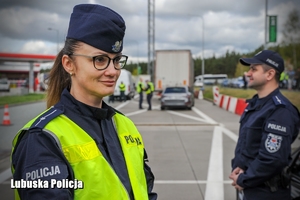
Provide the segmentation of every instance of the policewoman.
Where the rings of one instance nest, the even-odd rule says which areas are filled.
[[[49,75],[47,105],[49,109],[26,124],[17,134],[13,141],[12,162],[13,179],[31,182],[39,180],[60,183],[72,182],[82,183],[82,187],[76,189],[72,184],[49,184],[48,189],[46,184],[33,188],[25,187],[16,190],[16,199],[96,199],[105,200],[110,199],[115,200],[128,199],[132,200],[157,199],[156,193],[152,192],[154,177],[147,163],[147,156],[142,138],[132,121],[116,110],[109,106],[103,101],[103,97],[107,96],[113,93],[121,69],[126,65],[127,57],[122,54],[125,24],[121,16],[111,9],[98,5],[82,4],[75,6],[70,18],[69,27],[64,47],[59,53]]]
[[[275,200],[291,199],[290,194],[289,182],[281,175],[285,167],[288,166],[291,160],[291,145],[299,133],[299,124],[300,120],[297,108],[293,106],[289,100],[283,96],[279,90],[279,83],[280,75],[284,70],[284,61],[278,53],[268,50],[263,50],[255,55],[253,58],[241,58],[240,63],[250,67],[247,76],[249,78],[248,87],[254,89],[258,92],[252,99],[247,101],[248,105],[241,117],[240,122],[239,138],[236,146],[234,158],[232,160],[232,172],[229,177],[233,180],[232,184],[239,192],[240,199],[249,200],[264,200],[268,199]]]

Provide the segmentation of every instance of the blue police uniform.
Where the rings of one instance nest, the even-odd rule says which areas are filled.
[[[235,156],[232,160],[232,169],[239,167],[244,170],[244,173],[240,174],[237,180],[237,184],[244,188],[244,196],[246,200],[260,200],[270,199],[275,200],[290,199],[290,189],[282,186],[279,182],[280,180],[276,182],[276,191],[271,191],[271,188],[265,183],[275,177],[279,177],[284,167],[288,165],[291,160],[291,145],[299,133],[299,125],[300,119],[298,110],[291,104],[289,100],[282,95],[278,89],[276,89],[266,97],[259,99],[256,94],[251,100],[247,100],[248,104],[240,120],[239,139],[235,151]]]
[[[131,199],[134,199],[133,194],[123,154],[119,140],[112,121],[112,118],[116,111],[113,108],[102,102],[102,108],[97,108],[89,106],[78,101],[65,89],[62,94],[60,102],[54,106],[64,107],[64,114],[89,134],[96,142],[98,147],[105,158],[113,168],[128,192]],[[72,170],[53,137],[46,134],[40,129],[30,129],[28,133],[24,134],[12,156],[12,164],[15,168],[15,172],[13,177],[15,180],[36,178],[38,177],[24,177],[27,176],[40,176],[40,178],[44,180],[57,179],[57,180],[66,179],[72,180],[73,174]],[[72,195],[73,193],[72,189],[62,189],[55,188],[51,189],[18,189],[21,199],[39,199],[42,191],[46,199],[73,199]],[[144,168],[149,192],[149,199],[157,199],[157,194],[151,192],[154,184],[154,177],[148,165],[146,163]],[[47,177],[43,175],[43,169],[47,169]],[[51,169],[59,169],[52,173],[51,174]],[[145,161],[147,156],[145,151]]]

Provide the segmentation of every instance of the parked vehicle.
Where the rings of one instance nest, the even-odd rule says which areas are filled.
[[[227,74],[204,74],[203,79],[204,77],[203,83],[204,81],[204,85],[210,85],[221,84],[224,80],[228,79],[228,78]],[[195,79],[194,85],[197,86],[203,86],[202,79],[202,75],[198,75],[200,76],[196,76]]]
[[[173,86],[185,86],[190,87],[191,91],[193,91],[194,75],[194,63],[191,52],[190,50],[156,50],[156,59],[154,71],[154,83],[156,91],[163,91],[166,87]]]
[[[244,84],[243,77],[241,76],[235,79],[234,80],[232,83],[233,87],[236,88],[243,88],[244,86]]]
[[[166,87],[162,94],[161,99],[161,110],[163,110],[166,108],[172,108],[176,107],[183,108],[191,109],[194,105],[194,97],[193,93],[189,87],[185,86],[177,87],[179,86],[176,86],[172,87]]]
[[[221,84],[221,86],[226,87],[231,87],[232,85],[232,79],[224,79]]]
[[[10,90],[10,82],[6,79],[0,79],[0,91],[5,91],[9,92]]]
[[[125,69],[121,69],[121,72],[118,80],[115,87],[114,93],[114,97],[115,99],[119,99],[121,94],[120,91],[119,86],[122,81],[124,83],[126,87],[125,94],[127,100],[129,100],[133,98],[135,94],[134,81],[133,81],[131,72]]]

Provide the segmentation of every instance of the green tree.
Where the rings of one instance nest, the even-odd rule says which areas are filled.
[[[137,71],[138,67],[137,63],[134,63],[130,62],[132,63],[127,63],[124,69],[125,69],[131,72],[133,76],[134,75],[137,75]],[[147,74],[147,63],[141,62],[143,63],[139,63],[139,65],[141,69],[141,74]]]
[[[299,11],[295,9],[289,13],[287,20],[284,25],[283,34],[284,37],[282,42],[284,45],[285,46],[290,46],[290,52],[286,52],[285,50],[284,55],[287,56],[291,56],[293,65],[295,66],[293,67],[297,67],[297,59],[299,59],[299,49],[297,53],[297,48],[299,48],[300,40],[300,24]]]

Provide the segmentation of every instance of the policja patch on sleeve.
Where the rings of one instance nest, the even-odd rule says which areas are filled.
[[[268,152],[273,153],[277,152],[280,149],[282,140],[282,136],[274,135],[276,134],[269,133],[265,142],[265,147]]]

